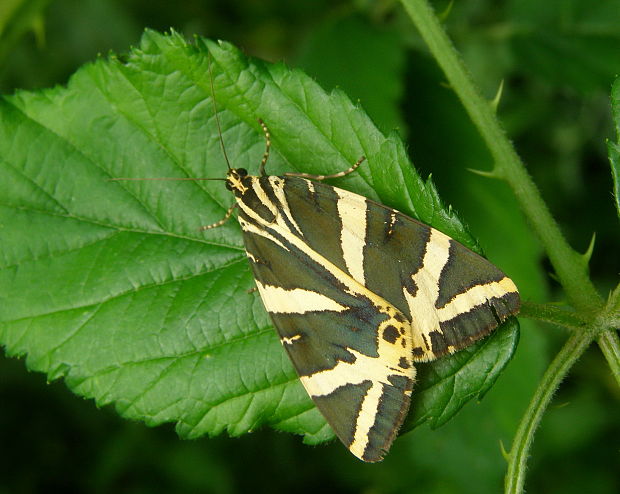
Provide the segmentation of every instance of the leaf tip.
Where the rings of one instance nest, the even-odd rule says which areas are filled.
[[[590,261],[594,249],[596,238],[596,233],[595,231],[592,235],[589,245],[586,251],[582,256],[584,260],[586,265],[588,265]]]
[[[481,170],[470,168],[466,168],[470,172],[487,178],[500,179],[502,178],[495,167],[493,169],[489,171],[485,170]]]
[[[490,104],[495,114],[496,113],[503,94],[504,83],[504,79],[503,78],[500,82],[500,83],[495,96],[490,102]]]
[[[442,21],[442,23],[446,21],[450,15],[454,4],[454,0],[451,0],[444,10],[437,15],[438,18],[441,23]]]
[[[502,455],[502,456],[508,463],[510,460],[510,454],[506,449],[502,440],[500,438],[499,443],[500,451]]]

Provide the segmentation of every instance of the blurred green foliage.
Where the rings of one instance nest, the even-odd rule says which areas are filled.
[[[423,176],[431,172],[444,201],[453,204],[483,246],[487,255],[516,281],[526,300],[561,300],[562,294],[548,274],[549,266],[505,185],[467,173],[466,168],[490,169],[490,156],[397,3],[389,1],[237,1],[51,0],[47,2],[11,0],[0,4],[0,93],[62,85],[79,66],[111,50],[121,54],[138,41],[145,26],[162,31],[173,27],[191,39],[194,33],[230,41],[250,54],[303,68],[328,89],[338,86],[360,102],[383,131],[395,129],[407,139],[410,155]],[[479,404],[469,404],[457,417],[438,430],[418,429],[397,440],[388,458],[380,465],[362,465],[338,444],[304,447],[296,436],[265,430],[234,439],[223,437],[182,442],[168,426],[154,429],[119,419],[111,409],[97,410],[93,403],[73,396],[60,381],[47,386],[41,374],[27,374],[22,361],[0,360],[0,449],[0,492],[46,492],[54,487],[69,492],[303,492],[326,491],[382,493],[475,493],[500,491],[505,468],[498,441],[509,444],[519,419],[545,366],[566,336],[559,330],[522,321],[521,341],[513,362]],[[608,96],[615,75],[620,71],[620,3],[609,0],[502,1],[456,2],[446,22],[450,34],[485,93],[492,98],[501,80],[506,83],[498,114],[572,245],[583,252],[594,231],[598,237],[591,265],[592,278],[604,295],[612,288],[619,270],[618,231],[605,139],[614,137]],[[572,371],[544,419],[533,450],[527,487],[528,492],[618,493],[619,393],[597,348],[592,348]],[[438,1],[438,11],[448,5]]]

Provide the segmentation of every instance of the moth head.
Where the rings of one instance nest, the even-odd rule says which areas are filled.
[[[230,168],[227,174],[226,181],[226,188],[231,191],[232,191],[237,195],[241,195],[248,190],[248,186],[245,184],[248,173],[246,169],[242,168]]]

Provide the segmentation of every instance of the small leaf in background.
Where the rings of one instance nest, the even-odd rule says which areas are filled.
[[[247,59],[234,46],[201,40],[191,46],[176,34],[165,36],[147,30],[140,45],[121,62],[113,57],[85,66],[72,77],[67,87],[35,92],[20,92],[1,101],[0,138],[0,242],[3,246],[0,273],[0,338],[10,355],[26,355],[28,368],[47,373],[49,379],[64,378],[70,389],[103,405],[113,403],[121,415],[154,425],[173,421],[181,437],[221,434],[240,435],[264,425],[304,435],[307,442],[319,443],[333,435],[303,390],[256,294],[242,245],[239,227],[234,221],[203,233],[199,229],[222,218],[233,199],[220,182],[110,182],[112,177],[223,177],[225,169],[213,112],[207,54],[210,50],[223,138],[233,165],[256,171],[265,145],[256,119],[261,118],[269,124],[274,146],[269,173],[293,170],[324,174],[345,169],[364,154],[368,161],[359,173],[338,183],[416,216],[477,250],[478,246],[452,211],[443,206],[432,183],[423,181],[414,171],[399,140],[382,136],[366,115],[339,90],[329,94],[298,70]],[[430,419],[436,426],[448,420],[466,401],[486,392],[513,354],[519,332],[513,320],[477,346],[425,368],[408,428]]]
[[[1,65],[10,49],[25,32],[32,31],[36,36],[39,44],[44,43],[43,34],[43,13],[51,0],[4,0],[0,5],[0,65]]]
[[[520,66],[538,77],[545,77],[550,83],[569,87],[584,93],[588,93],[609,82],[617,73],[620,68],[620,53],[618,49],[620,13],[616,0],[603,0],[596,2],[585,0],[553,0],[542,3],[531,0],[509,2],[508,13],[513,23],[514,36],[512,40],[515,55]]]
[[[405,45],[400,37],[393,31],[372,23],[367,19],[360,16],[331,20],[321,25],[306,42],[295,62],[308,73],[313,75],[321,85],[328,90],[336,87],[340,88],[354,101],[359,101],[364,109],[382,131],[387,133],[397,128],[403,138],[405,126],[400,113],[400,101],[404,93],[403,80],[405,61]],[[367,60],[373,60],[373,64],[368,64]]]

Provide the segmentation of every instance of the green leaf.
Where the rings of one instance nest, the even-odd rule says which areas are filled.
[[[613,185],[613,194],[618,217],[620,218],[620,78],[617,78],[612,86],[611,99],[612,113],[618,141],[615,143],[608,140],[608,154],[610,162]]]
[[[255,172],[265,147],[257,118],[268,122],[274,148],[267,168],[271,174],[294,169],[316,174],[345,170],[363,154],[368,159],[358,172],[337,182],[341,186],[376,199],[418,217],[475,249],[477,245],[453,213],[442,205],[433,185],[418,178],[396,136],[384,137],[361,110],[338,91],[328,94],[302,72],[246,58],[233,46],[200,39],[192,46],[175,34],[165,36],[147,30],[140,45],[124,59],[99,60],[78,70],[65,88],[19,93],[0,102],[0,242],[2,249],[0,276],[0,340],[10,355],[26,355],[28,368],[47,373],[50,380],[62,377],[74,392],[96,400],[99,405],[114,404],[121,415],[151,424],[174,422],[182,438],[227,432],[237,436],[263,425],[304,435],[307,442],[317,443],[333,436],[298,381],[256,293],[248,293],[254,284],[244,254],[239,226],[233,221],[203,233],[199,228],[221,219],[233,200],[220,181],[108,181],[114,177],[223,177],[226,170],[218,139],[209,72],[210,62],[224,140],[231,163]],[[513,322],[473,348],[424,368],[409,427],[432,418],[435,425],[446,421],[467,399],[485,392],[511,357],[519,334]]]
[[[431,365],[420,367],[419,381],[412,404],[412,411],[407,418],[403,430],[409,430],[428,421],[432,429],[444,425],[468,401],[473,398],[481,399],[494,384],[502,370],[511,359],[518,343],[518,325],[516,319],[513,318],[496,330],[493,336],[446,359],[442,359]]]

